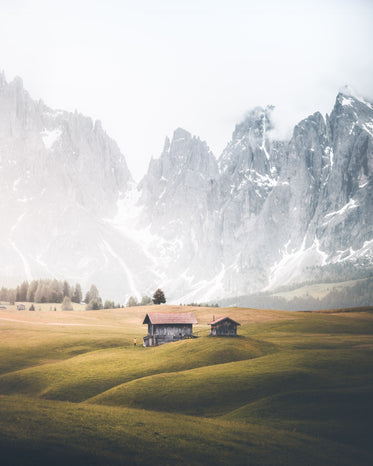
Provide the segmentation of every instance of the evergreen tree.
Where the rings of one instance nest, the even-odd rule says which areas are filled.
[[[34,297],[33,301],[38,303],[42,302],[42,298],[44,298],[45,301],[45,297],[46,291],[44,281],[40,280],[39,279],[37,286],[36,291],[35,289]]]
[[[29,287],[29,285],[28,281],[25,281],[20,285],[19,290],[19,294],[17,300],[20,301],[26,301]]]
[[[136,297],[131,296],[128,300],[126,306],[129,307],[137,306],[138,305],[138,301]]]
[[[80,303],[82,300],[82,292],[81,287],[79,283],[77,283],[74,290],[72,294],[72,301],[75,303]]]
[[[86,294],[85,301],[87,304],[93,299],[101,299],[99,295],[99,292],[97,288],[94,284],[92,284],[89,291]]]
[[[11,289],[10,291],[9,289],[8,296],[8,300],[10,304],[14,304],[16,300],[16,291],[15,289]]]
[[[154,304],[159,304],[166,303],[166,299],[164,293],[161,289],[157,289],[154,293],[153,296],[153,300]]]
[[[71,288],[68,282],[66,281],[64,281],[63,286],[63,297],[67,297],[71,298],[72,293],[71,292]]]
[[[143,296],[141,301],[140,304],[140,305],[145,306],[143,305],[148,305],[152,303],[152,299],[148,296]]]
[[[55,279],[52,281],[48,281],[47,285],[48,291],[48,298],[47,302],[61,303],[63,299],[64,295],[64,287],[63,283],[58,281]]]
[[[20,285],[18,285],[16,289],[16,301],[18,301],[16,302],[21,301],[20,296]]]
[[[0,291],[0,300],[3,301],[8,301],[8,289],[4,287],[2,287]]]
[[[29,302],[34,302],[35,300],[35,293],[38,286],[38,281],[34,280],[30,283],[27,294],[27,299],[25,299]]]
[[[26,281],[25,280],[22,284],[17,286],[16,291],[16,301],[25,301],[27,300],[27,296],[29,285],[30,284]]]

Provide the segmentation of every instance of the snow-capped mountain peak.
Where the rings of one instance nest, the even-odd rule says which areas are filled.
[[[0,217],[2,221],[0,240],[2,257],[1,284],[14,286],[24,279],[51,277],[80,281],[83,287],[95,282],[105,297],[123,302],[131,295],[149,294],[160,286],[165,289],[169,301],[200,301],[244,294],[311,278],[312,267],[325,267],[336,263],[373,264],[373,108],[369,102],[346,90],[338,94],[331,114],[325,118],[317,111],[297,124],[289,141],[277,141],[272,138],[272,107],[256,107],[235,127],[232,138],[217,161],[206,143],[182,128],[176,128],[171,139],[167,138],[159,157],[151,159],[147,173],[136,187],[117,145],[105,132],[100,123],[80,114],[50,109],[42,101],[34,102],[18,79],[8,84],[4,75],[0,74]]]

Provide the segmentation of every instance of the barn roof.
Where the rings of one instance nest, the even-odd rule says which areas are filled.
[[[197,320],[192,312],[184,313],[166,313],[150,312],[146,314],[143,324],[151,323],[152,324],[197,324]]]
[[[214,325],[222,322],[226,320],[230,321],[236,324],[236,325],[240,325],[239,323],[230,318],[226,316],[227,317],[222,317],[215,320],[209,323],[208,325]]]

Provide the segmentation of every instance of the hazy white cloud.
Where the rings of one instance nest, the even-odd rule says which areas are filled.
[[[205,139],[218,157],[231,135],[234,126],[252,106],[272,104],[276,106],[275,115],[283,134],[300,119],[317,110],[330,112],[339,88],[348,83],[362,94],[373,99],[373,55],[371,51],[372,38],[373,2],[368,0],[262,1],[239,0],[233,1],[191,0],[187,2],[163,1],[118,1],[92,2],[87,0],[45,1],[4,1],[0,2],[0,64],[9,79],[19,75],[34,98],[42,98],[49,106],[71,110],[77,108],[80,112],[102,120],[104,128],[119,144],[135,177],[139,178],[146,170],[149,159],[161,151],[164,138],[179,125]]]

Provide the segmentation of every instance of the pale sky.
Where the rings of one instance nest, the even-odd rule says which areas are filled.
[[[182,127],[206,141],[217,158],[229,140],[236,125],[253,106],[275,104],[280,136],[286,134],[294,124],[315,111],[330,112],[339,89],[347,83],[366,98],[373,99],[373,0],[316,0],[312,1],[268,0],[132,0],[48,0],[0,0],[0,69],[4,70],[8,81],[19,75],[34,99],[42,99],[50,107],[80,112],[95,119],[100,119],[106,132],[117,141],[136,180],[145,174],[151,156],[159,157],[165,136],[171,136],[176,127]]]

